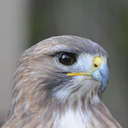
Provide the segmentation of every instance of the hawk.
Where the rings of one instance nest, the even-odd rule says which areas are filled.
[[[46,39],[26,50],[18,62],[18,66],[15,75],[13,90],[12,101],[12,106],[9,114],[8,121],[4,124],[2,128],[121,128],[120,124],[115,120],[107,108],[102,101],[101,96],[107,86],[109,78],[108,55],[106,51],[102,47],[96,43],[88,39],[76,36],[70,36],[57,36]]]

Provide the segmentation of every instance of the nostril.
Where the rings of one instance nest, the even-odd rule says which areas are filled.
[[[94,67],[97,68],[99,66],[96,64],[94,64]]]

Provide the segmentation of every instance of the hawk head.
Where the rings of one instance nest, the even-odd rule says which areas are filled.
[[[64,101],[68,99],[74,95],[86,95],[90,94],[93,95],[93,93],[99,93],[101,94],[105,89],[107,85],[109,78],[108,60],[108,56],[105,50],[100,46],[94,42],[90,40],[87,39],[74,36],[60,36],[56,37],[53,37],[44,41],[39,43],[35,50],[35,57],[39,51],[39,55],[35,61],[36,64],[40,64],[40,66],[35,66],[32,64],[34,67],[30,70],[37,73],[37,69],[34,70],[34,68],[40,67],[38,75],[39,73],[41,75],[37,78],[39,76],[37,75],[36,76],[37,80],[38,79],[40,79],[42,86],[43,84],[43,89],[47,91],[48,95],[49,96],[54,97],[61,101]],[[35,76],[34,73],[32,76],[34,80]],[[41,45],[42,47],[39,46]]]
[[[104,49],[96,43],[88,39],[83,38],[76,36],[55,36],[42,41],[25,51],[19,61],[17,70],[15,76],[13,91],[13,96],[12,107],[10,117],[10,122],[14,122],[12,123],[15,124],[15,128],[18,122],[18,126],[31,126],[35,127],[38,126],[37,124],[45,125],[49,128],[58,120],[68,111],[68,108],[72,109],[75,111],[79,110],[84,114],[80,116],[82,121],[85,115],[85,121],[88,125],[95,126],[104,127],[108,128],[104,121],[106,120],[113,126],[119,126],[110,114],[104,105],[101,101],[100,96],[105,89],[107,85],[109,78],[108,55]],[[94,123],[93,115],[98,123]],[[98,116],[98,112],[100,113]],[[112,124],[112,120],[114,123]],[[100,122],[102,122],[100,126]],[[104,118],[100,117],[103,116]]]
[[[57,99],[61,102],[65,101],[71,97],[73,96],[88,95],[89,97],[96,93],[96,94],[100,93],[101,94],[103,92],[107,85],[109,78],[108,60],[108,56],[106,52],[103,48],[93,41],[75,36],[56,36],[58,37],[53,37],[40,42],[36,45],[26,51],[20,60],[20,62],[18,70],[23,71],[22,77],[29,79],[27,81],[31,82],[34,88],[40,88],[42,92],[43,95],[44,91],[47,95],[47,99],[53,97]],[[27,85],[28,88],[30,88],[30,85]],[[16,80],[18,76],[16,74]]]

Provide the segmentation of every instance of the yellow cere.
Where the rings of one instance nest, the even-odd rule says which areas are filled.
[[[98,69],[103,61],[103,58],[98,56],[96,56],[95,58],[94,56],[93,63],[93,67],[94,69],[90,72],[86,73],[80,72],[76,73],[78,72],[74,73],[67,73],[68,76],[91,76],[93,74],[91,73]]]
[[[98,56],[96,56],[95,58],[94,56],[93,65],[94,69],[98,69],[103,61],[103,58]]]

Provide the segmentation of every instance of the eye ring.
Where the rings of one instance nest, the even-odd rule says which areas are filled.
[[[74,53],[65,52],[61,52],[57,54],[58,59],[59,63],[60,63],[66,66],[70,66],[74,64],[75,62],[76,64],[77,59],[77,55]]]

